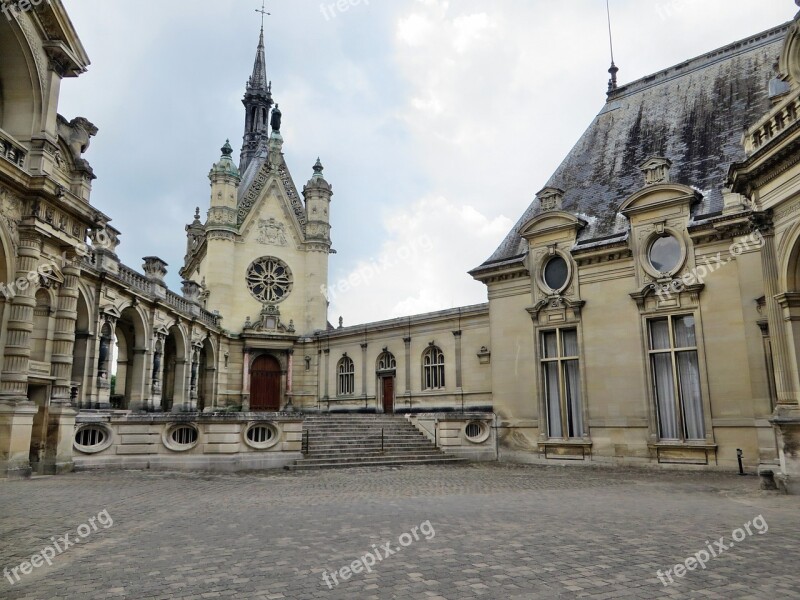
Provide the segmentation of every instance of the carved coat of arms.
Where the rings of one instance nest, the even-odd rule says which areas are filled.
[[[281,223],[277,222],[273,217],[267,220],[263,219],[259,220],[258,226],[260,235],[257,241],[261,244],[277,246],[287,246],[287,240],[285,230],[285,226]]]

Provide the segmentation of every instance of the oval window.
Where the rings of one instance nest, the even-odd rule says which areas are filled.
[[[560,256],[555,256],[549,260],[545,266],[543,276],[545,284],[552,290],[557,291],[561,290],[567,283],[569,276],[569,269],[566,260]]]
[[[649,249],[648,256],[651,266],[657,271],[661,273],[668,273],[674,270],[679,264],[681,260],[682,250],[681,245],[677,238],[671,235],[665,235],[654,240]]]

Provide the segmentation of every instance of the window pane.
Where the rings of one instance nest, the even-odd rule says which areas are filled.
[[[674,440],[679,439],[678,433],[676,407],[673,383],[672,361],[671,354],[656,354],[651,357],[659,422],[660,438]]]
[[[576,330],[567,330],[562,333],[562,345],[563,357],[575,357],[579,356],[578,345],[578,338]]]
[[[670,349],[669,320],[667,319],[650,320],[650,346],[652,350],[657,350]]]
[[[564,373],[566,388],[566,403],[568,414],[569,438],[579,438],[583,437],[583,419],[581,403],[581,394],[579,365],[579,361],[567,361],[564,365]]]
[[[695,317],[690,315],[688,316],[678,317],[673,319],[673,324],[675,339],[675,347],[677,348],[696,347],[695,324]]]
[[[686,440],[700,440],[705,439],[705,431],[697,353],[690,351],[677,354],[677,360],[679,379],[679,386],[683,408]]]
[[[547,332],[542,334],[543,348],[544,358],[558,358],[557,336],[557,332]]]
[[[545,392],[547,402],[548,420],[548,429],[549,437],[554,438],[563,438],[563,432],[561,418],[558,363],[548,363],[543,365]]]
[[[648,257],[653,268],[662,273],[670,272],[678,266],[681,256],[681,246],[679,241],[674,237],[670,235],[666,235],[655,240],[650,247]]]
[[[560,256],[556,256],[548,261],[544,270],[544,281],[551,290],[557,291],[562,289],[567,282],[569,274],[567,262]]]

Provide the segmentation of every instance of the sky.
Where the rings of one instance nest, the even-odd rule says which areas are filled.
[[[297,187],[302,190],[319,155],[334,191],[331,218],[335,253],[330,260],[331,322],[349,325],[484,302],[487,289],[466,273],[490,256],[604,105],[610,59],[605,0],[340,0],[268,0],[265,30],[268,77],[283,114],[284,153]],[[209,205],[208,172],[227,138],[239,153],[245,120],[241,99],[253,65],[260,27],[259,0],[63,0],[92,62],[87,73],[63,83],[59,112],[69,119],[83,115],[100,128],[86,156],[98,177],[93,186],[92,204],[111,217],[122,234],[118,254],[124,263],[141,271],[142,257],[156,255],[169,263],[168,284],[177,291],[186,247],[185,229],[198,205],[204,215]],[[788,0],[610,0],[615,55],[621,85],[792,19],[798,8]]]

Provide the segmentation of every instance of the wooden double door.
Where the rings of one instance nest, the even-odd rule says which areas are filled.
[[[250,411],[275,412],[280,410],[281,404],[282,373],[279,361],[274,357],[266,355],[258,357],[254,362],[250,374],[251,381],[250,394]]]

